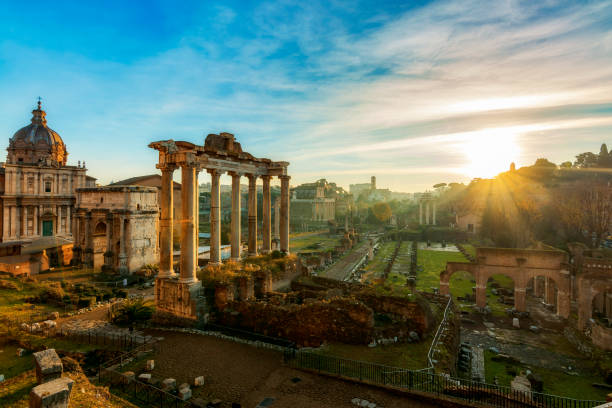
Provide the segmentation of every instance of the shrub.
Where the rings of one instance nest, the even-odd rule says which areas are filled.
[[[80,308],[85,308],[90,307],[94,305],[96,301],[96,298],[94,297],[89,296],[87,297],[80,297],[78,301],[77,306]]]
[[[153,307],[150,303],[140,299],[127,302],[120,307],[112,318],[113,323],[130,327],[136,324],[145,322],[151,319],[153,312]]]

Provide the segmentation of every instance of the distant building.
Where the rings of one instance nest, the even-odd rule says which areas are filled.
[[[94,187],[96,179],[87,175],[85,164],[67,165],[67,148],[59,134],[47,126],[46,112],[42,110],[40,100],[36,109],[32,111],[31,123],[17,131],[9,141],[7,160],[0,166],[0,204],[3,215],[0,219],[0,242],[26,241],[31,242],[42,237],[54,237],[72,239],[72,216],[76,202],[76,189],[86,187]]]
[[[480,230],[482,218],[482,212],[470,211],[469,212],[461,213],[456,213],[456,225],[458,229],[471,233],[477,234]]]
[[[372,175],[370,183],[352,184],[348,187],[351,194],[356,200],[363,199],[370,202],[375,201],[386,201],[390,200],[392,192],[388,189],[378,189],[376,185],[376,177]]]

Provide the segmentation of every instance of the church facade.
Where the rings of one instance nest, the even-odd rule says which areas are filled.
[[[95,178],[87,176],[85,164],[67,165],[68,152],[60,135],[47,126],[46,114],[38,101],[38,106],[32,113],[31,123],[17,131],[9,141],[7,160],[0,167],[0,205],[2,216],[0,220],[0,242],[27,242],[43,237],[57,237],[72,239],[72,218],[76,202],[76,189],[95,186]]]

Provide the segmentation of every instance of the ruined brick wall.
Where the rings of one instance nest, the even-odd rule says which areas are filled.
[[[608,351],[612,351],[612,329],[604,327],[598,324],[592,326],[591,337],[593,344],[603,349]]]
[[[218,313],[218,323],[253,331],[269,336],[285,338],[290,340],[301,346],[318,346],[327,341],[336,341],[353,344],[368,344],[372,338],[374,326],[374,315],[372,310],[360,302],[348,299],[335,299],[330,301],[318,300],[313,300],[300,305],[295,304],[287,305],[274,305],[269,302],[254,301],[244,302],[229,301],[225,310]]]
[[[403,323],[409,328],[416,331],[422,336],[430,331],[435,324],[435,319],[425,301],[417,299],[411,299],[389,296],[382,296],[365,292],[356,294],[356,298],[368,306],[376,313],[387,315],[398,323]]]

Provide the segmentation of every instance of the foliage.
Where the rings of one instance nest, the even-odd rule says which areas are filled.
[[[142,299],[127,302],[120,307],[112,318],[114,324],[133,327],[136,324],[143,323],[151,319],[154,309],[152,304]]]

